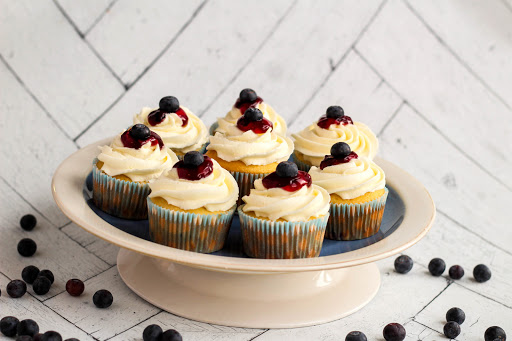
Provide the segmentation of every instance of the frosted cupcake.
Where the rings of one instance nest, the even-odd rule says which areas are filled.
[[[385,175],[382,169],[367,157],[361,156],[351,150],[347,143],[340,142],[333,145],[330,152],[321,163],[319,168],[314,166],[309,170],[313,183],[323,188],[330,194],[331,200],[330,216],[325,236],[329,239],[340,240],[350,240],[366,238],[373,235],[379,231],[385,207],[388,191],[385,185]]]
[[[188,109],[180,105],[178,99],[172,96],[162,97],[159,103],[159,108],[154,109],[146,107],[143,108],[140,113],[135,115],[133,120],[135,124],[140,123],[147,126],[161,137],[165,145],[174,151],[179,158],[182,158],[185,153],[189,151],[199,151],[204,153],[205,149],[205,145],[208,139],[208,132],[206,127],[202,121]]]
[[[319,120],[298,133],[292,135],[295,145],[294,160],[302,170],[308,171],[311,166],[315,166],[319,167],[325,155],[329,154],[329,150],[334,143],[340,142],[344,142],[350,145],[351,149],[359,155],[366,157],[372,160],[377,153],[379,145],[377,138],[373,132],[364,124],[359,122],[353,122],[351,118],[345,115],[343,109],[339,106],[330,106],[327,110],[325,115],[321,116]]]
[[[146,199],[150,191],[148,183],[159,177],[163,171],[173,166],[178,160],[174,152],[165,147],[160,137],[143,124],[136,124],[129,129],[116,136],[110,145],[100,147],[101,151],[93,165],[93,198],[95,205],[105,212],[118,217],[128,219],[145,219],[147,215],[147,208]]]
[[[241,225],[244,249],[245,253],[251,257],[260,258],[307,258],[319,256],[323,242],[325,230],[329,214],[329,195],[326,190],[313,184],[308,173],[299,170],[293,162],[281,162],[278,166],[276,171],[261,179],[256,180],[250,194],[242,198],[245,204],[238,208]]]
[[[238,119],[243,115],[248,108],[258,108],[262,113],[264,118],[268,119],[273,125],[273,132],[277,134],[285,136],[286,134],[287,128],[285,120],[279,115],[278,115],[270,105],[263,101],[263,99],[257,95],[255,91],[247,88],[241,91],[238,98],[230,111],[226,115],[225,117],[217,119],[217,127],[213,126],[212,127],[210,132],[212,136],[217,131],[225,133],[226,132],[224,128],[227,124],[233,125],[237,123]]]
[[[177,163],[154,182],[150,183],[151,193],[148,198],[150,239],[157,243],[180,249],[204,253],[210,253],[221,249],[224,245],[235,209],[238,196],[238,187],[235,179],[214,160],[198,152],[188,152],[182,161]]]
[[[248,108],[235,124],[224,122],[218,127],[225,133],[217,132],[210,139],[210,143],[207,148],[207,155],[214,159],[234,176],[240,186],[240,197],[248,193],[255,180],[274,172],[279,162],[287,160],[293,151],[293,142],[289,138],[273,132],[273,123],[264,117],[261,111],[256,108]]]

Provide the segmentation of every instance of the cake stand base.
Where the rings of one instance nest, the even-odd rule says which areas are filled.
[[[351,314],[368,304],[378,291],[380,284],[380,274],[377,266],[373,263],[342,269],[304,272],[270,273],[240,272],[225,272],[187,266],[121,249],[118,255],[117,265],[120,275],[129,288],[145,300],[171,313],[190,319],[209,323],[236,327],[259,328],[292,328],[320,324],[335,320]]]

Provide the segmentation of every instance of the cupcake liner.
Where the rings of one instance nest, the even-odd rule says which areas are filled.
[[[134,220],[147,219],[147,208],[146,199],[150,192],[149,184],[143,183],[120,180],[108,175],[102,171],[96,166],[98,159],[95,159],[93,163],[93,200],[95,205],[103,211],[111,215],[121,218]]]
[[[212,124],[209,129],[209,133],[212,137],[214,135],[215,131],[218,127],[219,125],[217,121],[213,123]]]
[[[330,214],[325,235],[325,238],[336,240],[354,240],[367,238],[375,234],[379,231],[384,211],[387,198],[389,191],[385,187],[385,193],[380,197],[374,200],[360,204],[337,204],[331,203]]]
[[[327,221],[328,221],[329,213],[319,218],[307,221],[297,221],[293,222],[281,221],[272,221],[253,217],[243,212],[244,204],[237,209],[240,219],[244,251],[249,256],[254,258],[275,259],[309,258],[318,257],[322,247]]]
[[[234,177],[238,184],[239,190],[239,198],[237,202],[237,206],[242,204],[242,197],[249,194],[251,189],[254,188],[254,181],[258,179],[266,176],[271,173],[248,173],[232,171],[229,171],[232,176]]]
[[[151,240],[156,243],[180,249],[202,253],[209,253],[217,251],[223,248],[227,236],[236,207],[235,204],[230,210],[220,214],[200,214],[175,211],[154,204],[149,197],[147,203],[149,210],[149,235]]]
[[[296,156],[295,151],[293,154],[292,152],[293,162],[297,164],[298,169],[306,172],[310,172],[309,171],[312,166],[302,161]]]

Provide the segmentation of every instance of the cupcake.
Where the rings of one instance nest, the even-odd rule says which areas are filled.
[[[270,105],[263,101],[263,99],[257,95],[255,91],[251,89],[243,89],[240,93],[238,98],[230,111],[226,115],[226,116],[217,120],[218,124],[216,128],[214,124],[211,129],[211,136],[217,131],[225,133],[226,132],[224,127],[228,124],[234,125],[245,112],[249,108],[257,108],[263,113],[263,117],[272,122],[273,126],[273,132],[280,135],[285,136],[286,134],[287,128],[285,120],[279,115],[278,115]]]
[[[178,99],[172,96],[162,97],[159,103],[159,108],[153,109],[146,107],[143,108],[140,113],[135,115],[133,120],[135,124],[141,123],[147,126],[161,137],[166,146],[174,151],[180,160],[186,152],[193,151],[199,151],[204,153],[206,144],[208,139],[208,130],[202,121],[188,109],[180,105]]]
[[[149,230],[151,240],[157,243],[180,249],[204,253],[210,253],[221,249],[224,245],[235,209],[238,196],[238,188],[235,179],[214,160],[198,152],[188,152],[181,161],[175,164],[173,168],[165,172],[155,181],[149,184],[151,192],[147,200],[149,211]]]
[[[293,142],[289,138],[273,132],[273,123],[264,117],[262,112],[256,108],[248,108],[235,124],[224,122],[218,127],[224,132],[216,132],[214,136],[210,136],[210,143],[207,148],[207,155],[214,159],[234,176],[240,186],[240,198],[248,193],[255,180],[274,172],[279,162],[287,160],[293,151]]]
[[[147,206],[146,199],[150,191],[148,184],[161,175],[163,171],[173,166],[178,160],[173,151],[165,147],[162,139],[143,124],[137,124],[114,138],[110,145],[100,147],[101,152],[94,161],[93,170],[93,200],[96,206],[105,212],[114,216],[127,219],[147,219]]]
[[[256,180],[250,194],[242,198],[245,204],[238,208],[242,233],[244,251],[248,256],[258,258],[276,258],[281,259],[318,257],[320,253],[323,242],[325,230],[329,214],[329,195],[325,189],[313,184],[309,174],[299,170],[293,162],[281,162],[278,166],[276,171],[261,179]]]
[[[311,166],[319,167],[325,155],[329,154],[329,151],[332,145],[338,142],[344,142],[350,145],[351,149],[359,155],[366,157],[372,160],[377,153],[379,145],[378,141],[375,135],[365,124],[358,122],[353,122],[349,116],[344,115],[344,110],[339,106],[330,106],[327,110],[325,115],[321,116],[319,120],[298,133],[292,135],[295,146],[295,151],[293,155],[295,161],[302,170],[308,171]]]
[[[361,156],[351,150],[347,143],[340,142],[333,145],[330,152],[331,155],[326,155],[319,167],[314,166],[309,170],[313,183],[323,188],[330,194],[331,200],[330,216],[325,236],[329,239],[340,240],[352,240],[366,238],[373,235],[379,231],[385,207],[388,191],[385,185],[385,175],[382,169],[367,157]]]

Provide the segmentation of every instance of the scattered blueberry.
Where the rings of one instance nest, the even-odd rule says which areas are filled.
[[[438,258],[433,258],[429,263],[428,267],[429,271],[432,275],[437,277],[442,275],[444,272],[446,268],[446,264],[445,263],[442,259]]]
[[[459,308],[455,307],[449,309],[446,314],[446,321],[448,322],[452,321],[456,322],[460,325],[461,324],[465,321],[465,314],[463,310]]]
[[[351,153],[351,149],[349,145],[347,143],[343,142],[340,142],[333,144],[330,150],[331,155],[337,158],[343,158],[347,156]]]
[[[24,215],[20,220],[20,224],[21,228],[27,231],[29,231],[33,230],[37,223],[37,220],[35,216],[31,214],[26,214],[28,215]]]
[[[24,257],[30,257],[34,255],[37,249],[37,245],[32,239],[28,238],[23,238],[18,244],[17,249],[19,254]]]
[[[58,332],[52,331],[48,331],[44,333],[42,337],[42,341],[62,341],[62,337],[61,336]]]
[[[38,276],[39,277],[45,277],[49,279],[52,285],[54,282],[54,277],[53,273],[49,270],[45,269],[46,270],[41,270]]]
[[[460,326],[457,322],[451,321],[447,323],[446,323],[443,329],[443,332],[445,336],[451,339],[453,339],[457,337],[460,334],[461,330]]]
[[[167,96],[162,98],[159,102],[159,107],[161,111],[168,113],[176,113],[179,109],[180,106],[179,101],[176,97],[172,96]]]
[[[31,336],[27,335],[21,335],[16,338],[16,341],[34,341],[34,340]]]
[[[473,275],[476,281],[482,283],[488,281],[491,277],[491,271],[487,266],[483,264],[478,264],[473,270]]]
[[[455,280],[461,279],[464,275],[464,271],[462,267],[458,265],[454,265],[450,267],[449,272],[449,277]]]
[[[186,166],[196,167],[200,165],[204,162],[204,155],[201,153],[197,151],[190,151],[192,152],[188,152],[184,155],[183,162]]]
[[[260,121],[263,119],[263,113],[257,108],[250,107],[244,112],[244,116],[247,120],[251,122]]]
[[[344,116],[344,111],[342,107],[340,106],[331,106],[327,108],[326,113],[326,117],[331,118],[335,118],[333,119],[339,118]]]
[[[345,339],[345,341],[367,341],[367,338],[365,334],[359,331],[353,331],[349,333],[348,333]]]
[[[50,280],[44,276],[40,276],[34,281],[33,286],[33,290],[35,294],[40,295],[44,295],[48,293],[50,289],[52,284]]]
[[[67,281],[66,286],[66,291],[72,296],[80,296],[84,291],[85,287],[84,282],[78,279],[71,279]]]
[[[37,323],[33,320],[29,319],[26,319],[21,321],[18,325],[17,330],[17,334],[20,335],[28,335],[32,337],[36,335],[39,331],[39,327]]]
[[[284,162],[280,162],[276,168],[276,172],[279,177],[293,177],[297,176],[298,172],[298,168],[296,164],[292,162],[286,161],[282,161]]]
[[[39,333],[38,333],[33,337],[33,341],[42,341],[43,334]]]
[[[150,137],[151,132],[149,128],[143,124],[135,124],[130,128],[129,133],[131,137],[137,140],[144,141]]]
[[[9,296],[13,298],[19,298],[23,296],[26,293],[27,287],[25,282],[21,280],[14,280],[10,282],[9,282],[7,286],[6,290]]]
[[[394,265],[396,272],[397,272],[401,274],[405,274],[409,272],[412,269],[413,265],[413,261],[409,256],[405,255],[402,255],[395,259]]]
[[[166,331],[162,334],[162,338],[161,341],[181,341],[183,340],[181,334],[175,330],[171,329]]]
[[[143,332],[143,340],[146,341],[160,341],[162,337],[163,333],[163,331],[161,327],[155,324],[153,324],[146,327]]]
[[[496,326],[493,326],[488,328],[485,332],[484,337],[485,341],[491,341],[500,340],[505,341],[506,339],[506,334],[504,330],[500,327]]]
[[[406,331],[404,327],[401,324],[397,323],[391,323],[387,325],[386,325],[384,329],[383,330],[383,335],[386,341],[400,341],[404,340],[406,335]]]
[[[245,103],[249,103],[255,101],[257,98],[258,97],[256,92],[253,89],[247,88],[241,91],[239,95],[240,102]]]
[[[94,294],[93,299],[93,303],[99,308],[107,308],[111,306],[113,302],[113,297],[111,293],[107,290],[101,289],[103,290],[99,290]]]
[[[22,270],[22,275],[21,273],[22,278],[26,283],[30,284],[34,283],[35,280],[38,276],[40,272],[39,268],[35,267],[37,266],[29,265]]]
[[[0,332],[4,335],[8,337],[16,336],[17,332],[17,327],[19,323],[19,321],[16,317],[10,316],[6,316],[0,320]]]

